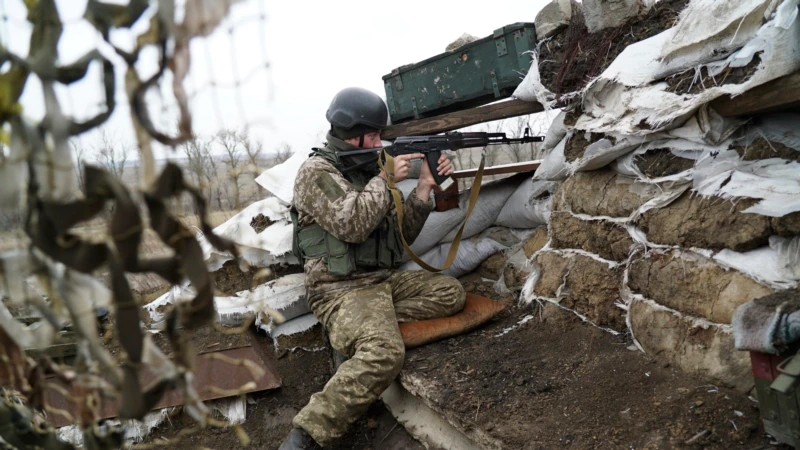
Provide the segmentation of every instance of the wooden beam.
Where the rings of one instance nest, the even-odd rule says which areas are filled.
[[[528,102],[514,99],[470,109],[393,125],[383,131],[382,138],[390,140],[400,136],[406,136],[441,133],[481,123],[535,113],[543,111],[543,106],[535,102]]]
[[[751,115],[792,107],[800,107],[800,71],[777,79],[751,89],[736,97],[725,96],[712,101],[710,106],[717,112],[724,117]]]
[[[541,161],[538,160],[487,167],[485,166],[483,176],[502,174],[518,173],[534,171],[540,166]],[[451,177],[455,179],[474,177],[477,173],[477,168],[472,169],[467,169],[454,172]]]

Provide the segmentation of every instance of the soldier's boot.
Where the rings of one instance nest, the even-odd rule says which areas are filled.
[[[279,448],[279,450],[311,450],[322,449],[305,430],[301,428],[293,428],[288,435]]]

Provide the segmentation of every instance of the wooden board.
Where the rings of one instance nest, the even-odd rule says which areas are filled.
[[[382,138],[390,140],[400,136],[408,136],[430,134],[435,134],[458,129],[477,124],[513,117],[536,113],[543,111],[542,105],[535,102],[526,102],[519,100],[509,100],[461,111],[445,114],[439,116],[402,123],[388,127],[382,132]]]
[[[506,174],[528,172],[537,170],[541,163],[540,159],[535,161],[531,161],[486,167],[484,169],[483,176]],[[467,169],[454,172],[451,177],[455,179],[474,177],[477,173],[477,168],[472,169]]]
[[[800,108],[800,72],[796,72],[756,87],[736,97],[725,96],[712,101],[710,106],[721,115],[726,117],[751,115],[793,107]]]

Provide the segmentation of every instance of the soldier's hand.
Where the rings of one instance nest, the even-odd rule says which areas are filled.
[[[394,182],[397,183],[404,180],[408,177],[410,166],[410,161],[416,159],[424,158],[424,155],[420,153],[415,153],[413,154],[405,154],[394,157]],[[388,179],[384,170],[382,170],[378,175],[385,179]]]
[[[438,186],[430,171],[428,163],[422,164],[419,181],[419,185],[428,187],[435,190]],[[438,160],[437,170],[439,175],[448,176],[454,172],[454,169],[450,160],[446,154],[442,153]]]

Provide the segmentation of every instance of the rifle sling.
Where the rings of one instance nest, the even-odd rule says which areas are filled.
[[[440,272],[445,270],[451,266],[455,259],[466,223],[477,201],[481,186],[485,163],[485,153],[482,153],[480,164],[471,187],[468,205],[466,213],[452,242],[446,259],[442,268],[435,268],[424,261],[411,249],[406,240],[403,233],[403,220],[404,212],[403,208],[402,197],[394,182],[394,158],[387,152],[383,150],[383,155],[378,161],[381,168],[386,172],[389,188],[393,198],[398,220],[398,228],[403,246],[410,258],[424,269],[431,272]],[[384,157],[386,162],[383,163]]]

